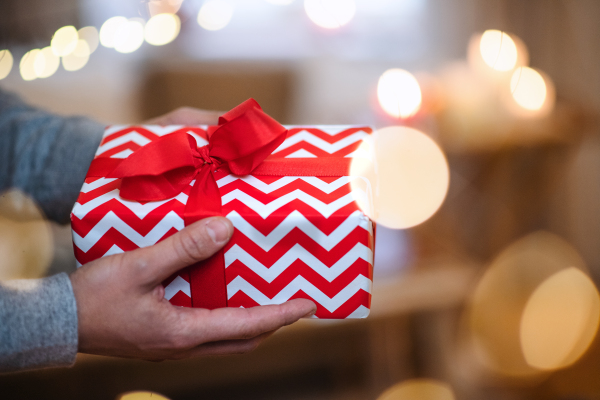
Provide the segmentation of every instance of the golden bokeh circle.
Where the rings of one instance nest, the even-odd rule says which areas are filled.
[[[456,400],[451,386],[441,381],[430,379],[412,379],[397,384],[389,388],[376,399],[379,400]]]
[[[527,339],[525,345],[530,346],[532,333],[538,332],[533,324],[541,319],[536,319],[536,312],[544,309],[536,298],[536,290],[544,287],[544,282],[559,272],[573,268],[585,275],[586,267],[580,255],[568,242],[549,232],[540,231],[531,234],[511,244],[494,259],[479,281],[469,302],[467,313],[468,325],[474,352],[479,362],[490,370],[502,375],[518,377],[525,377],[539,374],[541,369],[527,360],[525,356],[523,337]],[[545,346],[544,352],[564,352],[560,346]],[[589,331],[582,328],[578,338],[584,342],[589,335]],[[566,341],[561,342],[563,347],[575,348],[579,345]],[[548,293],[548,289],[544,289],[537,296],[543,298]],[[524,318],[529,303],[531,309]],[[538,348],[533,348],[530,354],[534,354]],[[586,295],[584,302],[592,297]],[[566,298],[572,292],[566,291]],[[549,340],[543,343],[553,343]]]
[[[415,129],[407,127],[396,126],[381,129],[376,131],[361,143],[353,158],[350,171],[352,191],[356,202],[363,212],[378,223],[393,229],[406,229],[422,223],[431,217],[441,206],[446,196],[449,185],[449,167],[443,151],[430,137]]]

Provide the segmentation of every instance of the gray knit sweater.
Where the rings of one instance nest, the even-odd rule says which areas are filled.
[[[24,104],[18,97],[0,89],[0,193],[11,188],[18,188],[34,198],[49,218],[60,223],[68,222],[71,209],[76,200],[86,173],[102,135],[103,126],[87,119],[59,117]],[[32,280],[20,280],[0,282],[0,372],[4,372],[55,366],[68,366],[74,363],[78,345],[77,309],[69,277],[63,273],[48,278]]]

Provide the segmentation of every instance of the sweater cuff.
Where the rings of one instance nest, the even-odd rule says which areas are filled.
[[[78,327],[76,301],[68,274],[62,273],[48,278],[0,282],[0,372],[7,372],[48,367],[62,367],[74,365],[78,346]]]

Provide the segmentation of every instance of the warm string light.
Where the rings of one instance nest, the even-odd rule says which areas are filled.
[[[60,57],[65,56],[71,53],[75,48],[79,39],[78,32],[74,26],[66,26],[57,30],[53,36],[51,42],[51,46],[52,50],[55,55]]]
[[[508,109],[514,116],[522,118],[538,118],[548,115],[554,105],[554,94],[552,82],[543,72],[527,67],[529,59],[527,48],[517,36],[497,30],[487,30],[481,34],[473,36],[469,45],[468,55],[469,63],[473,70],[496,85],[499,93]]]
[[[57,71],[62,59],[63,68],[67,71],[76,71],[84,67],[87,63],[91,54],[96,50],[99,44],[122,53],[130,53],[140,48],[144,40],[153,45],[158,46],[172,42],[178,35],[180,30],[180,20],[175,14],[159,14],[153,16],[145,27],[145,22],[138,18],[129,19],[119,16],[110,18],[102,25],[100,32],[93,26],[84,27],[78,30],[72,26],[66,26],[57,30],[52,38],[50,46],[43,49],[34,49],[26,53],[21,59],[19,68],[22,78],[27,81],[50,77]],[[0,55],[0,79],[4,78],[11,72],[13,61],[12,54],[7,50],[1,50]],[[166,0],[170,4],[177,0]]]
[[[349,23],[353,18],[356,12],[356,5],[354,0],[304,0],[304,8],[310,20],[320,27],[328,29],[334,29],[339,28]]]
[[[35,58],[34,63],[34,70],[37,78],[47,78],[51,76],[58,70],[60,63],[60,57],[58,56],[53,48],[49,46],[42,49],[38,52]],[[75,45],[77,44],[75,41]]]
[[[540,73],[533,69],[528,67],[520,67],[513,72],[510,82],[510,88],[512,96],[518,105],[527,110],[535,111],[541,109],[547,97],[547,87],[543,77]]]
[[[125,22],[120,24],[115,32],[114,42],[114,48],[117,52],[126,54],[131,53],[140,48],[144,41],[144,24],[136,19],[130,19]]]
[[[517,64],[517,48],[514,41],[507,33],[497,30],[487,30],[482,34],[479,45],[479,50],[484,62],[491,68],[497,71],[509,71],[515,68]]]
[[[400,69],[391,69],[384,72],[378,81],[377,92],[379,103],[384,111],[389,115],[396,118],[407,118],[416,114],[421,106],[422,99],[421,90],[418,82],[414,76],[407,71]]]
[[[150,16],[152,17],[161,14],[176,14],[182,6],[183,0],[149,0],[147,3]]]
[[[234,13],[234,7],[228,0],[207,0],[202,6],[199,11],[197,18],[198,24],[203,28],[210,31],[216,31],[225,28],[230,22]]]
[[[87,42],[90,52],[93,53],[98,48],[99,42],[99,34],[97,29],[93,26],[87,26],[79,29],[78,34],[79,39],[84,40]]]
[[[76,47],[72,53],[62,58],[62,62],[63,68],[67,71],[76,71],[84,67],[87,63],[91,52],[90,51],[89,46],[85,40],[78,40]]]
[[[13,57],[10,51],[6,49],[4,50],[0,50],[0,80],[6,78],[12,69],[14,61]]]
[[[180,20],[178,16],[174,14],[157,14],[150,18],[145,27],[144,35],[146,42],[152,45],[157,46],[165,45],[173,41],[178,35],[180,31]]]
[[[20,62],[19,68],[21,76],[25,81],[31,81],[37,78],[34,65],[37,54],[40,52],[40,49],[33,49],[23,55]]]

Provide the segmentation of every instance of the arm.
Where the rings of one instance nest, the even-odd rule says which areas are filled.
[[[33,198],[50,219],[63,223],[68,221],[71,208],[78,195],[86,173],[102,135],[103,125],[81,117],[65,118],[50,114],[23,103],[16,95],[0,90],[0,193],[11,188],[18,188]],[[78,344],[78,327],[76,303],[69,277],[65,273],[43,279],[0,282],[0,372],[55,366],[68,366],[74,362]]]
[[[61,117],[48,113],[25,104],[16,95],[0,90],[0,192],[12,188],[17,188],[25,192],[37,202],[49,219],[62,223],[68,222],[71,209],[77,198],[87,170],[98,146],[104,129],[103,125],[82,117]]]
[[[311,301],[300,299],[281,305],[261,307],[246,310],[229,308],[216,310],[186,309],[174,306],[164,299],[164,290],[160,282],[176,271],[210,256],[227,243],[234,229],[228,219],[215,217],[192,225],[154,246],[97,260],[82,267],[69,277],[64,274],[33,281],[0,282],[0,372],[55,366],[67,366],[73,364],[77,351],[99,354],[157,360],[183,358],[209,354],[225,354],[245,352],[253,348],[276,330],[314,312],[316,308]],[[0,92],[0,191],[10,187],[18,187],[30,194],[40,203],[48,216],[57,221],[66,221],[99,142],[102,129],[99,125],[85,119],[57,117],[24,105],[16,97]],[[211,124],[217,121],[217,113],[183,108],[151,121],[156,124]]]

